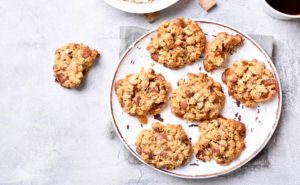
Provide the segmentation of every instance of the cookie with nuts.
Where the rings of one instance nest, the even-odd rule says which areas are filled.
[[[169,83],[165,79],[163,75],[159,73],[155,73],[154,69],[150,69],[146,70],[142,69],[139,73],[133,74],[129,74],[124,78],[117,81],[114,86],[115,92],[119,102],[124,111],[131,115],[141,117],[149,115],[154,115],[159,113],[168,101],[168,94],[171,88]]]
[[[239,101],[247,107],[252,108],[258,103],[264,102],[269,100],[277,94],[277,83],[272,72],[265,68],[264,64],[255,59],[250,61],[245,60],[241,60],[236,62],[229,68],[225,70],[222,76],[223,82],[227,85],[229,94],[234,98]]]
[[[69,88],[78,88],[83,80],[85,75],[91,67],[95,61],[100,55],[97,50],[88,48],[89,47],[82,44],[78,44],[70,43],[60,48],[55,51],[55,56],[53,69],[56,82],[60,83],[62,87]]]
[[[193,152],[192,145],[181,125],[163,125],[158,122],[153,124],[152,125],[152,129],[145,129],[141,131],[136,139],[135,143],[137,152],[146,163],[151,165],[157,168],[165,168],[171,170],[179,167],[184,165],[189,161],[191,157]]]
[[[183,79],[178,81],[178,88],[174,90],[171,95],[170,100],[171,109],[172,113],[179,117],[192,121],[200,121],[217,117],[224,106],[225,97],[221,87],[220,83],[216,82],[210,77],[206,74],[201,73],[197,74],[189,73],[188,72],[187,79]]]
[[[182,18],[177,18],[171,21],[164,22],[160,25],[155,36],[151,40],[151,41],[147,47],[152,59],[157,62],[162,64],[167,67],[173,69],[182,68],[187,64],[191,64],[198,60],[203,52],[204,52],[206,41],[205,35],[197,23],[191,20]]]
[[[205,70],[208,71],[212,71],[216,69],[222,65],[227,59],[229,54],[233,52],[237,47],[243,44],[243,38],[239,35],[238,34],[234,35],[227,34],[226,32],[222,32],[217,34],[217,35],[213,41],[208,43],[205,51],[204,66]]]
[[[211,159],[215,160],[219,164],[229,164],[241,154],[245,147],[245,125],[238,121],[221,117],[219,117],[214,119],[205,121],[199,124],[200,136],[198,140],[194,145],[193,148],[196,158],[203,161],[210,161]]]

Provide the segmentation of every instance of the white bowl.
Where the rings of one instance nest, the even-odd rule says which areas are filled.
[[[300,15],[292,15],[283,13],[275,9],[266,2],[266,0],[261,0],[264,9],[267,13],[268,14],[272,17],[277,18],[275,19],[287,20],[300,18]]]
[[[180,0],[156,0],[151,3],[142,3],[138,4],[138,3],[129,2],[121,0],[104,0],[106,3],[113,7],[126,12],[140,14],[156,12],[166,8],[174,4]]]

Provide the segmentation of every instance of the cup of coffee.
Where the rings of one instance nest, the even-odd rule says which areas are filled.
[[[300,0],[261,0],[261,1],[266,12],[271,16],[275,18],[283,20],[296,19],[300,19]]]

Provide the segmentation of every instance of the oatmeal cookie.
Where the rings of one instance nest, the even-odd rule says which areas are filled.
[[[170,99],[171,109],[172,113],[179,117],[192,121],[199,121],[214,118],[218,116],[219,112],[223,109],[224,105],[225,97],[221,87],[220,83],[216,82],[210,77],[206,74],[200,73],[198,74],[188,73],[187,80],[183,79],[178,81],[178,88],[173,91]]]
[[[163,125],[157,122],[152,125],[152,129],[146,129],[141,131],[136,139],[135,143],[137,152],[145,162],[157,168],[166,168],[170,170],[177,168],[185,164],[190,159],[193,152],[191,142],[188,138],[181,125]]]
[[[230,35],[224,32],[220,32],[222,33],[218,33],[216,37],[212,42],[208,43],[205,51],[204,66],[205,70],[208,71],[212,71],[221,66],[227,59],[229,54],[235,50],[238,46],[242,45],[243,41],[242,37],[239,35]]]
[[[240,155],[240,154],[245,147],[245,141],[244,143],[245,133],[245,125],[241,122],[230,119],[227,119],[222,117],[218,117],[218,118],[210,120],[205,121],[199,124],[199,129],[201,134],[198,140],[193,147],[197,159],[204,161],[209,161],[213,159],[219,164],[228,164]]]
[[[55,51],[55,59],[53,69],[56,82],[60,83],[63,87],[70,88],[78,88],[80,85],[84,77],[87,72],[91,67],[95,61],[100,55],[97,50],[91,49],[89,47],[82,44],[77,44],[71,43],[67,45],[60,48]]]
[[[162,74],[157,73],[152,69],[145,71],[143,68],[140,73],[127,75],[124,79],[121,79],[116,82],[114,87],[118,100],[122,107],[124,111],[131,115],[140,117],[142,116],[153,115],[158,114],[166,103],[168,99],[168,94],[171,88],[169,83],[167,82]]]
[[[274,97],[277,93],[277,83],[272,72],[266,69],[263,63],[258,61],[255,59],[250,61],[242,60],[236,62],[229,68],[225,70],[222,76],[223,82],[227,85],[229,94],[234,98],[242,103],[247,107],[254,107],[258,103],[266,101]]]
[[[180,68],[187,64],[191,64],[197,60],[201,55],[204,51],[206,42],[205,36],[201,29],[196,22],[188,19],[178,18],[171,21],[162,23],[159,27],[155,36],[151,40],[147,48],[151,55],[151,58],[155,61],[162,64],[167,67],[173,69]]]

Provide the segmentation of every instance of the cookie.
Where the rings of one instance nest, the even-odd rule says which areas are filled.
[[[215,160],[219,164],[228,164],[238,157],[245,147],[245,125],[241,122],[230,119],[227,119],[222,117],[218,117],[218,118],[202,122],[199,124],[200,136],[198,140],[193,147],[196,158],[203,161],[210,161],[211,159]]]
[[[208,43],[205,51],[204,66],[205,70],[208,71],[212,71],[221,66],[227,59],[229,54],[233,52],[237,47],[243,44],[243,40],[241,36],[237,34],[238,35],[230,35],[224,32],[220,32],[222,33],[218,33],[214,40],[212,42]]]
[[[88,48],[90,47],[81,44],[77,44],[71,43],[67,45],[60,48],[55,51],[55,57],[53,69],[56,82],[60,83],[62,87],[69,88],[78,88],[83,80],[86,73],[91,67],[95,61],[100,55],[97,50]]]
[[[178,81],[178,88],[173,91],[170,98],[171,109],[172,113],[179,117],[192,121],[199,121],[203,120],[210,119],[217,117],[224,106],[225,97],[221,87],[220,83],[216,82],[210,77],[206,74],[200,73],[198,74],[188,73],[187,80],[183,79]]]
[[[179,167],[184,165],[190,159],[193,152],[191,141],[188,138],[181,125],[163,125],[157,122],[152,125],[152,129],[145,129],[141,131],[136,139],[135,143],[137,152],[146,163],[151,165],[157,168],[165,168],[171,170]]]
[[[241,60],[236,62],[229,68],[225,70],[222,76],[223,82],[227,85],[228,89],[228,93],[234,98],[249,108],[254,107],[258,103],[260,103],[269,100],[277,94],[277,83],[272,72],[266,69],[263,63],[258,61],[255,59],[250,61],[245,60]]]
[[[154,115],[159,113],[162,109],[168,100],[168,94],[171,88],[169,83],[167,82],[162,74],[157,73],[152,69],[145,71],[143,68],[139,73],[127,75],[124,79],[121,79],[116,82],[114,86],[115,90],[118,100],[122,107],[124,111],[134,116],[141,116]]]
[[[156,36],[152,37],[151,41],[147,47],[152,59],[157,62],[162,64],[167,67],[173,69],[181,68],[187,64],[191,64],[195,62],[201,55],[204,52],[206,41],[205,35],[197,23],[188,19],[178,18],[171,21],[162,23],[159,27]]]

